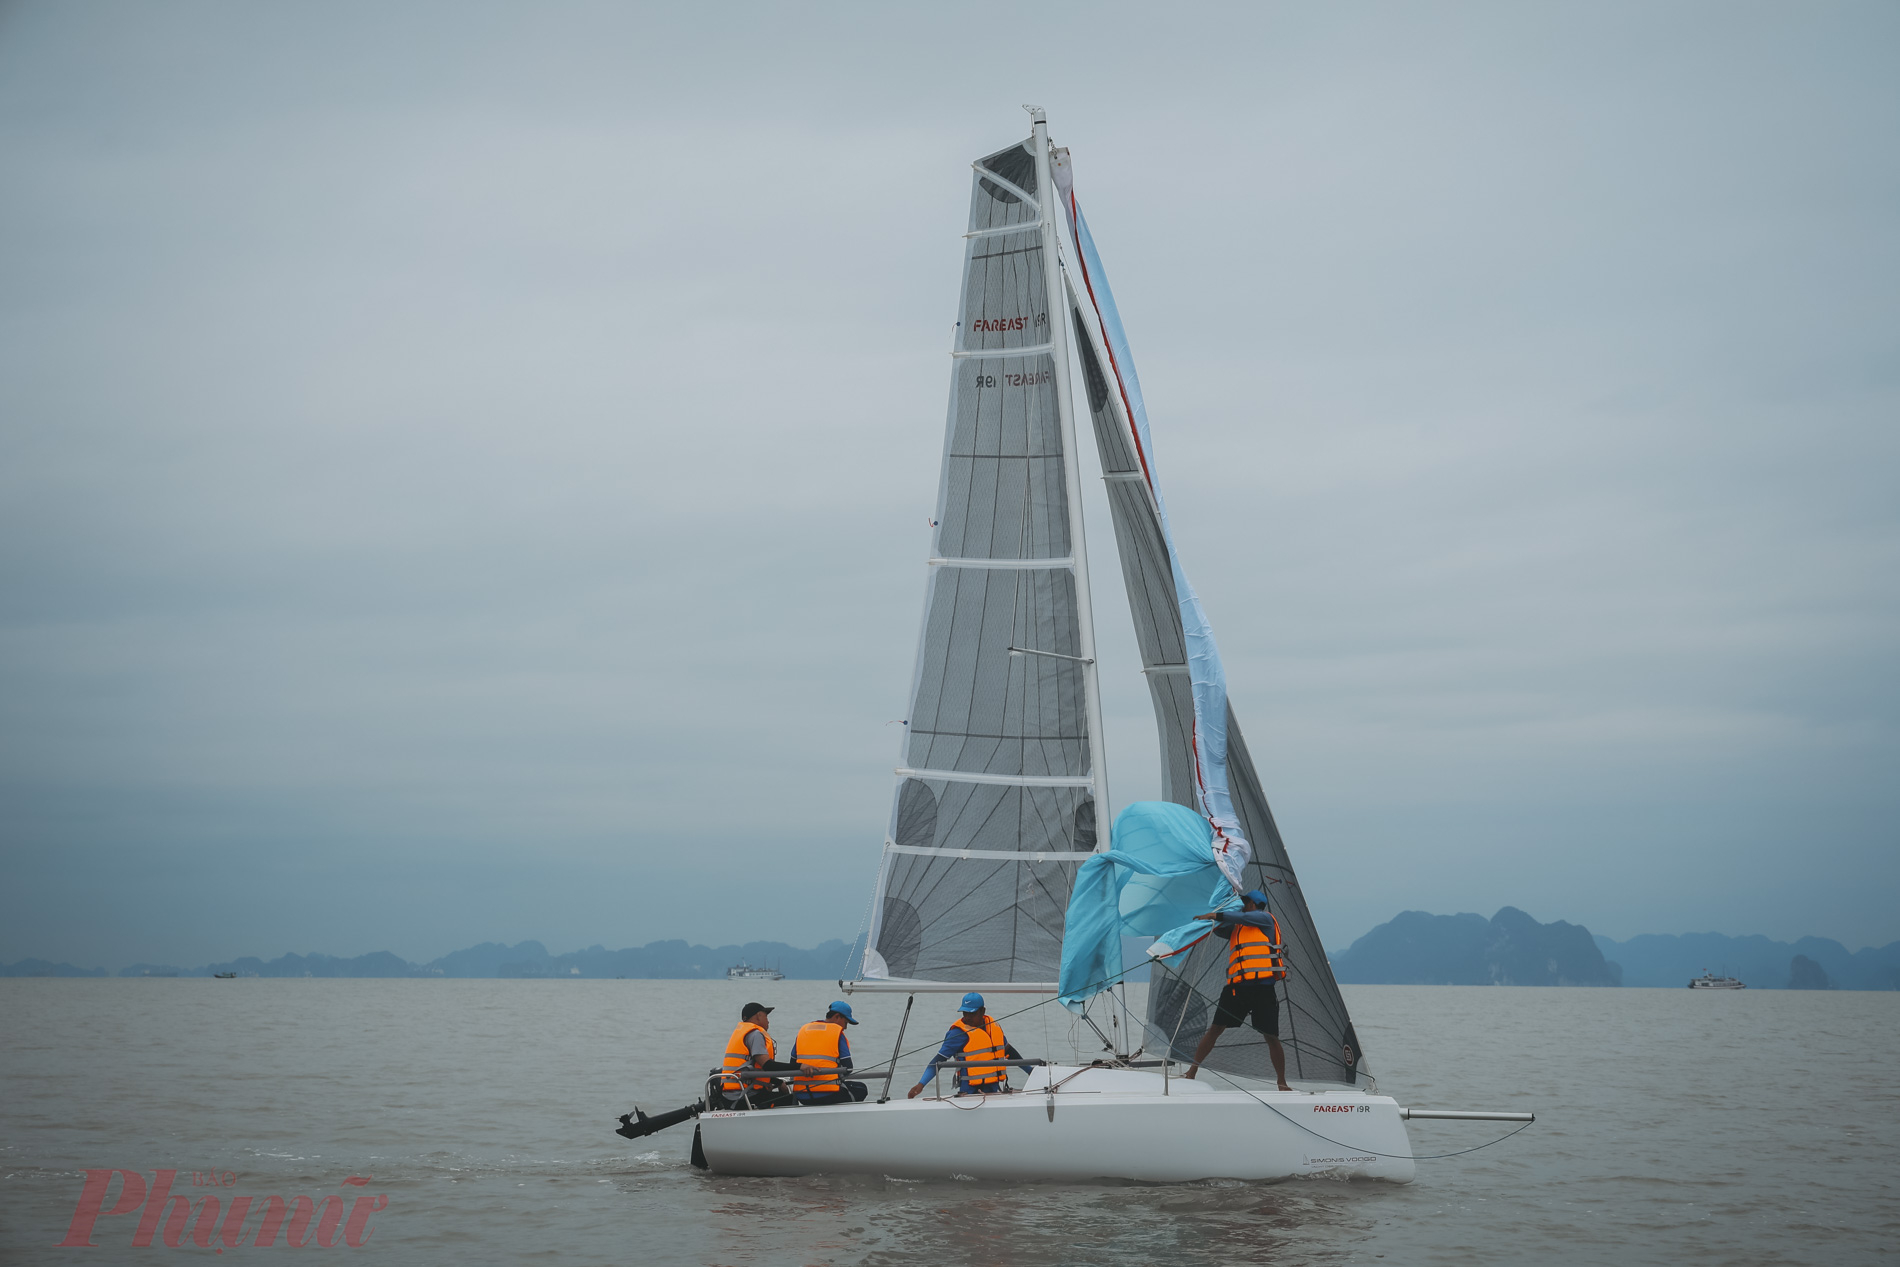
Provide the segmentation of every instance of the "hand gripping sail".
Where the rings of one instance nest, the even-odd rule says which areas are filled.
[[[1213,633],[1174,546],[1156,469],[1155,451],[1133,358],[1098,251],[1074,193],[1068,151],[1056,150],[1051,175],[1074,237],[1078,277],[1069,278],[1078,349],[1127,592],[1159,729],[1165,800],[1199,811],[1211,827],[1212,860],[1235,890],[1264,888],[1284,934],[1289,964],[1281,1029],[1293,1078],[1351,1083],[1364,1069],[1363,1054],[1234,715]],[[1168,959],[1158,960],[1149,998],[1149,1024],[1176,1056],[1187,1059],[1209,1021],[1224,979],[1226,943],[1209,936]],[[1231,1029],[1206,1064],[1226,1072],[1265,1076],[1270,1070],[1265,1045],[1250,1029]]]
[[[863,978],[953,984],[1054,983],[1064,918],[1075,866],[1097,846],[1103,778],[1092,630],[1068,387],[1067,314],[1057,260],[1057,228],[1048,196],[1046,131],[1039,117],[1031,138],[975,162],[960,306],[953,344],[948,419],[922,628],[898,778],[862,969]]]

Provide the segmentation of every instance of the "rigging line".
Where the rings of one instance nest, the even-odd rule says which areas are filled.
[[[1058,996],[1051,996],[1011,1012],[999,1015],[992,1014],[992,1019],[998,1023],[1059,1001]],[[1082,988],[1100,987],[1104,989],[1129,973],[1137,970],[1144,965],[1139,963],[1123,967],[1122,971],[1099,981],[1089,983]],[[930,1045],[926,1044],[904,1052],[893,1058],[893,1062],[929,1049]]]
[[[976,919],[945,934],[943,940],[948,941],[982,928],[998,920],[1003,913],[999,912]],[[973,890],[981,887],[1001,874],[1005,868],[1022,865],[1017,862],[1001,862],[975,883]],[[994,962],[994,958],[977,962]],[[1013,952],[1010,957],[1014,959]]]
[[[1435,1160],[1465,1155],[1500,1143],[1536,1123],[1526,1122],[1502,1136],[1472,1148],[1449,1153],[1432,1155],[1410,1155],[1386,1154],[1354,1144],[1345,1144],[1322,1135],[1282,1112],[1250,1090],[1217,1070],[1210,1070],[1233,1088],[1242,1092],[1292,1125],[1332,1146],[1381,1157],[1405,1160]]]
[[[951,839],[965,813],[977,798],[976,788],[998,785],[965,784],[951,784],[949,788],[962,787],[971,789],[954,809],[947,822],[940,826],[938,834],[933,839]],[[946,870],[933,883],[929,892],[918,895],[919,900],[927,900],[934,894],[936,887],[951,873]],[[971,840],[978,839],[989,818],[996,811],[994,806],[970,835]],[[944,799],[948,799],[949,789],[947,787]],[[999,793],[998,804],[1002,798]],[[943,804],[939,801],[940,810]]]
[[[913,907],[928,903],[935,895],[938,888],[960,873],[956,868],[945,865],[932,880],[928,888],[923,892],[914,894],[912,902]],[[969,887],[957,900],[958,904],[1000,872],[1001,868],[1011,863],[1000,862],[981,876],[972,878]],[[980,919],[975,922],[945,933],[942,940],[947,940],[981,926],[984,921]],[[979,861],[974,859],[945,858],[946,862],[969,861]],[[928,869],[937,859],[933,857],[924,864]]]
[[[1022,791],[1022,785],[1009,785],[969,783],[965,785],[973,789],[988,787],[998,788],[995,798],[970,829],[968,839],[974,841],[983,839],[993,820],[1001,813],[1010,791]],[[954,832],[962,826],[964,817],[979,800],[978,793],[973,790],[958,806],[942,833],[942,839],[949,840]],[[986,755],[986,761],[995,757],[995,749]]]
[[[1027,743],[1032,742],[1070,742],[1086,740],[1087,735],[1010,735],[924,729],[913,727],[908,733],[950,737],[962,739],[980,739]],[[955,773],[981,773],[976,771],[955,771]]]

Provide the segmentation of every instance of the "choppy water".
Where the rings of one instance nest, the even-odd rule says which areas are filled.
[[[614,1117],[636,1100],[651,1111],[687,1102],[748,997],[779,1006],[782,1033],[816,1014],[835,991],[824,983],[147,980],[1,980],[0,1255],[13,1262],[135,1261],[212,1249],[130,1249],[135,1216],[99,1219],[95,1250],[59,1249],[89,1168],[177,1169],[187,1196],[191,1172],[233,1174],[229,1195],[389,1196],[359,1257],[417,1263],[943,1264],[1366,1263],[1861,1263],[1900,1257],[1900,994],[1364,987],[1346,990],[1383,1090],[1419,1107],[1535,1108],[1540,1123],[1505,1143],[1465,1156],[1421,1163],[1415,1185],[1314,1180],[1159,1187],[905,1182],[866,1177],[763,1180],[712,1177],[687,1165],[690,1125],[630,1144],[610,1133]],[[903,999],[863,999],[853,1042],[862,1065],[888,1054]],[[1066,1052],[1070,1023],[1052,1007],[1008,1025],[1025,1052]],[[1420,1154],[1472,1147],[1505,1129],[1484,1124],[1412,1124]],[[907,1048],[941,1031],[948,1003],[920,999]]]

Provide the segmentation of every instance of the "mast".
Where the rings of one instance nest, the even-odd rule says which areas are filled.
[[[1038,177],[1040,220],[1045,262],[1044,279],[1047,288],[1058,412],[1063,440],[1064,465],[1078,613],[1078,641],[1083,663],[1090,769],[1097,816],[1096,853],[1111,848],[1113,815],[1107,792],[1106,763],[1087,548],[1069,358],[1071,306],[1057,220],[1057,186],[1052,177],[1045,110],[1031,106],[1033,148]],[[1122,1019],[1128,1014],[1125,981],[1114,982],[1111,1046],[1118,1057],[1132,1044],[1133,1027]]]
[[[1096,853],[1109,849],[1113,817],[1108,797],[1105,752],[1087,548],[1069,362],[1069,303],[1056,217],[1055,185],[1051,177],[1046,111],[1030,105],[1033,145],[1039,188],[1040,228],[1045,260],[1044,279],[1047,286],[1058,411],[1063,441],[1063,460],[1069,513],[1071,546],[1079,620],[1078,641],[1082,657],[1090,768],[1097,820]]]

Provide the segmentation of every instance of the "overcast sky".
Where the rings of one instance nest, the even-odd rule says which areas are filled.
[[[1235,702],[1326,943],[1340,947],[1402,909],[1491,912],[1504,903],[1611,935],[1709,930],[1878,944],[1900,938],[1900,496],[1900,9],[1890,4],[1018,6],[259,4],[31,4],[0,7],[0,951],[106,965],[384,949],[421,960],[480,940],[538,938],[551,946],[850,937],[869,906],[921,603],[971,161],[1027,133],[1021,101],[1047,106],[1112,275],[1140,368],[1179,545],[1220,637]],[[1157,793],[1154,735],[1099,493],[1094,562],[1115,807]]]

